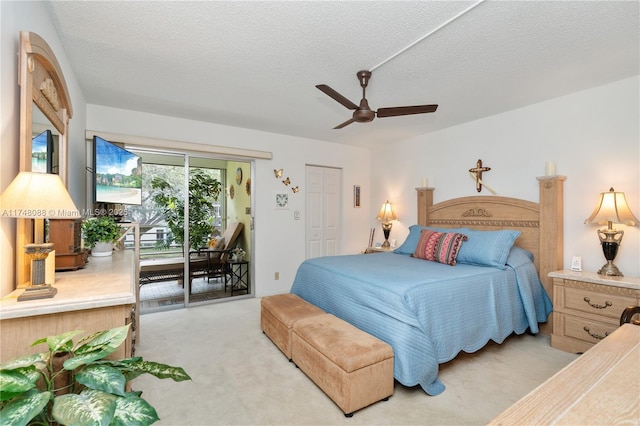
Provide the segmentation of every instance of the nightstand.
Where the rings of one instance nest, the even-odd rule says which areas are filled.
[[[575,272],[568,269],[549,273],[549,277],[553,278],[553,301],[554,305],[553,320],[553,331],[551,337],[551,346],[568,352],[577,353],[585,352],[590,348],[619,327],[619,323],[622,312],[627,306],[640,304],[640,278],[634,277],[609,277],[589,272]]]
[[[391,252],[396,248],[391,247],[387,248],[379,247],[367,247],[364,252],[364,254],[378,253],[387,252]]]

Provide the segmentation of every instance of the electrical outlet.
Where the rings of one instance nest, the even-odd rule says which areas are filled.
[[[300,211],[296,211],[298,210],[294,211],[294,220],[300,220]]]
[[[581,257],[579,256],[574,256],[572,257],[571,270],[574,271],[582,271],[582,266]]]
[[[275,272],[274,275],[274,280],[279,280],[279,272]]]

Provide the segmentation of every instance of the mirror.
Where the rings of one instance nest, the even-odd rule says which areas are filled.
[[[32,129],[32,145],[31,170],[35,172],[59,174],[59,160],[58,156],[59,144],[59,133],[38,107],[35,103],[33,106]]]
[[[69,93],[60,66],[50,46],[37,34],[21,30],[19,46],[20,126],[20,158],[19,171],[41,171],[57,173],[67,187],[68,128],[72,113]],[[17,287],[23,287],[30,279],[30,263],[24,252],[25,245],[43,237],[44,230],[33,230],[32,219],[17,219],[16,256],[16,277]],[[43,148],[45,153],[40,153]]]

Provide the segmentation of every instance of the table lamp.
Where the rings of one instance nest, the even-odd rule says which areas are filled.
[[[31,283],[18,298],[19,301],[54,297],[57,291],[52,285],[54,283],[45,283],[45,262],[48,255],[53,249],[53,243],[44,243],[44,218],[80,218],[80,213],[73,202],[62,181],[58,175],[23,171],[19,173],[5,190],[0,197],[0,217],[34,219],[34,243],[25,245],[25,254],[32,259],[31,268]]]
[[[597,231],[607,263],[598,271],[598,274],[609,276],[624,276],[613,262],[617,254],[618,249],[625,231],[613,229],[613,224],[622,224],[633,226],[639,222],[630,209],[627,203],[624,192],[615,192],[613,187],[609,191],[601,193],[599,202],[590,217],[585,220],[585,224],[594,222],[601,225],[607,225],[607,228]]]
[[[396,220],[397,218],[392,208],[392,204],[387,200],[382,206],[377,216],[377,220],[382,221],[382,227],[385,238],[382,248],[390,248],[390,244],[388,240],[392,226],[391,220]]]

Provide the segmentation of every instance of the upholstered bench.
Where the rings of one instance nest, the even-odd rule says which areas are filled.
[[[340,407],[347,417],[351,417],[355,411],[381,400],[387,400],[394,392],[394,355],[391,346],[329,313],[296,321],[293,326],[291,348],[293,362]]]
[[[298,320],[319,315],[324,314],[323,310],[307,302],[298,296],[290,293],[263,297],[261,301],[261,317],[260,322],[262,330],[285,355],[291,361],[291,330],[294,323]]]

